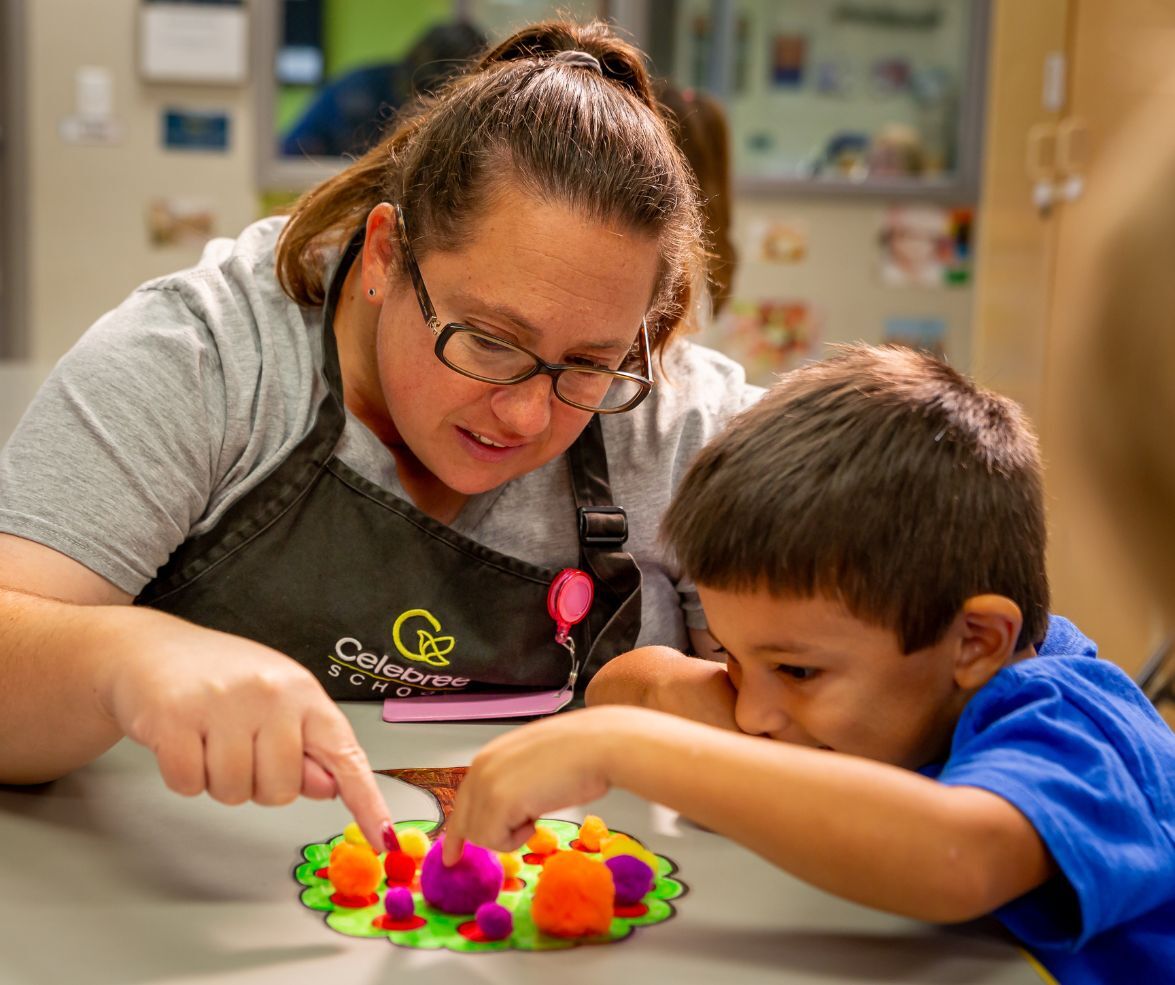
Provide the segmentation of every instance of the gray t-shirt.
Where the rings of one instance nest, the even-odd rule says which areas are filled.
[[[0,530],[47,545],[73,558],[132,595],[136,596],[180,543],[213,527],[231,505],[265,478],[307,434],[326,389],[322,376],[322,308],[302,308],[283,294],[274,274],[274,246],[284,220],[272,217],[249,226],[237,240],[213,240],[196,267],[146,283],[91,327],[55,368],[0,455]],[[712,351],[683,341],[670,346],[654,392],[635,411],[603,417],[614,502],[628,511],[630,549],[644,574],[641,643],[686,644],[685,624],[704,625],[692,588],[667,562],[657,539],[658,522],[691,458],[731,415],[756,400],[762,391],[746,383],[742,367]],[[492,549],[541,565],[560,567],[578,562],[575,510],[565,456],[533,472],[467,501],[453,528]],[[335,453],[347,464],[388,491],[406,499],[391,452],[360,422],[350,415]]]

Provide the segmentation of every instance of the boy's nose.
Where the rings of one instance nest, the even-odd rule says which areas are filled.
[[[521,437],[533,437],[543,433],[549,427],[553,395],[551,378],[544,375],[538,375],[518,384],[500,387],[491,395],[491,406],[498,419],[515,434]]]
[[[751,735],[768,736],[784,732],[790,723],[789,717],[777,701],[762,687],[745,680],[736,698],[735,715],[736,723],[741,731]]]

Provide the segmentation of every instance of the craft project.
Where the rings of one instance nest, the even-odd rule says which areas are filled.
[[[653,853],[629,835],[610,831],[602,819],[590,815],[582,825],[559,819],[540,819],[536,835],[520,853],[497,853],[467,843],[460,862],[450,868],[441,864],[440,852],[453,794],[466,769],[380,771],[430,792],[440,808],[441,819],[398,821],[385,836],[386,852],[378,852],[352,830],[305,846],[293,876],[302,887],[300,898],[305,907],[322,912],[329,927],[348,936],[385,939],[398,946],[466,952],[563,949],[586,943],[607,943],[628,938],[636,927],[662,922],[676,912],[671,902],[687,892],[671,860]]]

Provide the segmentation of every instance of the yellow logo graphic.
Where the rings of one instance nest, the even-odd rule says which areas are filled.
[[[450,661],[445,658],[455,647],[455,639],[451,636],[437,636],[441,629],[441,624],[431,613],[423,609],[412,609],[404,612],[395,620],[392,632],[393,643],[400,654],[408,659],[438,667],[448,666]],[[401,631],[405,623],[412,618],[424,619],[431,627],[431,632],[424,629],[416,629],[417,647],[415,652],[409,650],[404,644],[401,637]]]

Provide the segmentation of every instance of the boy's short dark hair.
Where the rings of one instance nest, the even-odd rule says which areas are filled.
[[[701,452],[685,477],[664,519],[663,534],[685,571],[699,583],[722,590],[765,590],[782,597],[825,597],[841,601],[855,618],[893,630],[906,654],[939,641],[968,597],[993,592],[1017,603],[1025,619],[1017,647],[1040,642],[1046,633],[1049,594],[1045,563],[1046,534],[1037,439],[1016,403],[982,388],[934,357],[901,347],[838,346],[832,357],[790,372]]]

